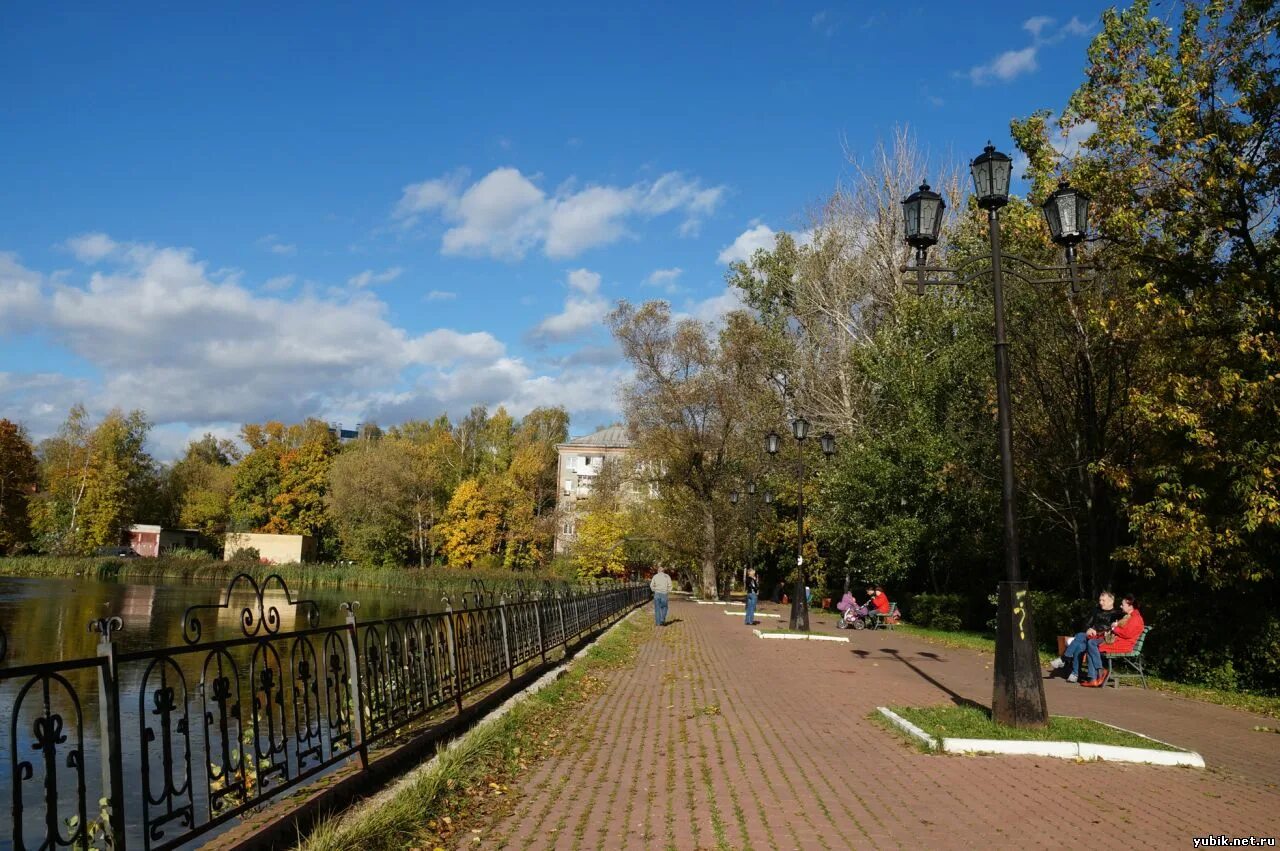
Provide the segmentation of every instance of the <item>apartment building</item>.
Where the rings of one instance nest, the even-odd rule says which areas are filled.
[[[566,551],[576,537],[576,506],[581,501],[589,498],[595,481],[607,458],[624,459],[631,448],[625,426],[613,425],[595,432],[558,445],[557,504],[559,521],[554,542],[554,552],[558,554]]]

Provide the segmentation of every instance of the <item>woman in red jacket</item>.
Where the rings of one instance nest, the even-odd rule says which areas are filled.
[[[1088,660],[1088,680],[1080,682],[1083,687],[1101,687],[1109,676],[1109,670],[1102,665],[1101,650],[1110,653],[1126,653],[1132,650],[1145,627],[1144,622],[1133,595],[1126,595],[1121,602],[1122,617],[1112,626],[1111,630],[1096,638],[1089,639],[1087,648]]]

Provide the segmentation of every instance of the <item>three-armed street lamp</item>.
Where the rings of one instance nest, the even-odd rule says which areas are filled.
[[[799,461],[798,473],[797,520],[797,573],[792,596],[789,628],[793,630],[809,631],[807,600],[805,598],[805,578],[803,549],[804,541],[804,499],[803,494],[804,472],[803,441],[807,438],[809,423],[802,417],[797,417],[792,423],[792,432],[797,444]],[[824,433],[820,438],[821,447],[825,457],[830,458],[835,450],[834,437],[829,433]],[[772,457],[777,455],[780,439],[777,433],[771,431],[766,437],[766,450]]]
[[[924,184],[903,202],[907,243],[915,250],[916,291],[922,295],[927,284],[965,284],[990,273],[995,315],[995,349],[1006,576],[999,588],[998,623],[992,709],[993,717],[999,723],[1020,727],[1043,726],[1048,718],[1026,582],[1021,581],[1016,520],[1016,487],[1012,448],[1012,419],[1002,277],[1005,272],[1026,283],[1070,283],[1073,292],[1078,292],[1081,279],[1074,247],[1086,237],[1089,197],[1064,181],[1041,205],[1054,241],[1065,249],[1067,266],[1043,267],[1015,255],[1001,255],[999,210],[1008,203],[1012,160],[988,143],[983,153],[973,160],[970,167],[979,207],[988,211],[990,254],[969,258],[956,268],[926,265],[927,250],[939,241],[945,204],[941,196]],[[905,265],[899,270],[905,273],[913,268]]]

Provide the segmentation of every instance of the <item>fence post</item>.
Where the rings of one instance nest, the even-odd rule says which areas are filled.
[[[542,664],[545,666],[547,661],[545,643],[541,615],[542,603],[542,599],[538,598],[533,601],[538,637],[539,652],[542,660]]]
[[[454,625],[454,613],[450,601],[446,595],[444,599],[446,610],[447,642],[453,669],[455,688],[455,701],[457,712],[461,714],[463,707],[462,692],[461,659],[459,650],[456,640]]]
[[[362,771],[368,769],[368,749],[366,740],[363,696],[360,675],[356,610],[360,606],[358,601],[341,603],[341,609],[345,611],[347,628],[346,637],[349,671],[349,692],[351,696],[352,732],[360,759]]]
[[[90,621],[88,630],[99,633],[100,637],[97,647],[97,654],[102,660],[98,667],[99,715],[101,751],[102,795],[109,803],[109,823],[103,827],[109,837],[109,845],[114,849],[125,849],[126,841],[123,795],[124,790],[118,680],[114,649],[111,637],[112,632],[123,628],[123,620],[117,616]]]
[[[569,640],[565,618],[563,600],[557,592],[556,597],[557,608],[561,627],[561,634],[562,642],[567,651]]]
[[[499,600],[499,610],[505,661],[510,680],[514,680],[514,669],[511,656],[506,613],[506,605],[505,594]]]

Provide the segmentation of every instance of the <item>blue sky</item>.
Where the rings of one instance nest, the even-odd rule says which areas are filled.
[[[934,152],[968,158],[989,139],[1009,151],[1008,121],[1039,108],[1060,109],[1079,80],[1103,4],[1075,3],[1065,16],[1052,5],[874,3],[629,4],[377,4],[212,4],[9,4],[0,13],[0,151],[0,416],[23,422],[37,439],[50,433],[76,400],[99,414],[114,406],[143,408],[155,422],[152,449],[167,458],[204,430],[233,435],[241,422],[314,416],[347,424],[464,413],[472,404],[507,405],[517,416],[538,404],[565,404],[577,435],[618,417],[614,390],[627,374],[600,320],[615,299],[667,298],[678,311],[711,320],[734,304],[724,285],[725,262],[782,229],[802,227],[805,212],[850,174],[845,151],[864,152],[904,123]]]

